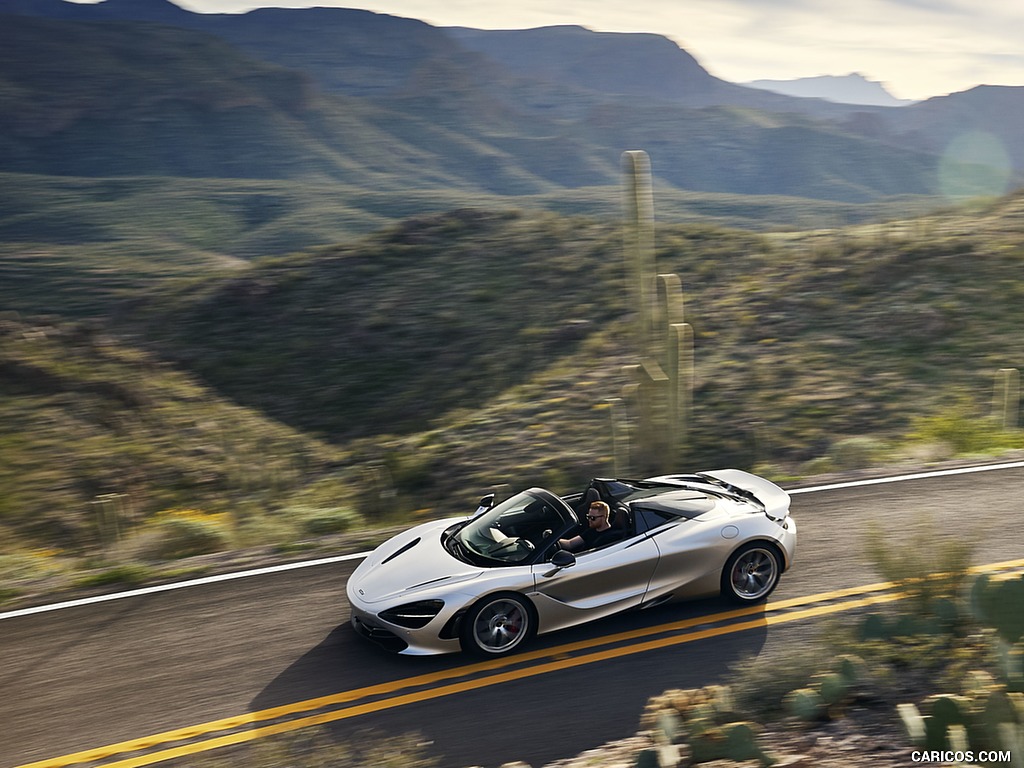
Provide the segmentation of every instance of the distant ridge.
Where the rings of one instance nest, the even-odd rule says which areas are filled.
[[[520,30],[486,30],[457,27],[442,28],[458,43],[468,49],[486,56],[517,75],[605,94],[624,96],[634,100],[662,100],[692,107],[731,105],[776,111],[794,111],[835,117],[848,114],[849,108],[840,104],[796,102],[791,97],[738,85],[713,76],[689,53],[665,36],[651,33],[623,33],[599,32],[577,25],[563,25]]]
[[[888,92],[882,82],[870,80],[860,73],[852,73],[844,76],[821,76],[800,78],[791,80],[778,80],[762,79],[746,83],[746,86],[793,97],[825,99],[832,102],[845,104],[888,107],[906,106],[915,103],[913,100],[899,99]]]
[[[581,26],[565,25],[521,30],[482,30],[459,27],[444,28],[446,32],[467,48],[487,55],[517,74],[539,79],[572,84],[600,92],[649,96],[672,99],[683,99],[711,93],[728,84],[708,73],[694,57],[667,38],[656,34],[595,32]]]
[[[5,0],[0,7],[0,12],[21,15],[29,15],[43,18],[62,19],[124,19],[174,23],[180,23],[195,15],[191,12],[167,0],[105,0],[99,3],[75,3],[62,0]]]
[[[420,20],[343,8],[259,9],[243,14],[196,14],[165,0],[112,0],[90,5],[53,0],[5,0],[0,30],[0,120],[0,172],[80,176],[129,175],[296,180],[314,178],[382,191],[442,190],[510,196],[554,194],[559,190],[615,186],[619,181],[618,158],[626,148],[643,147],[652,153],[657,181],[681,191],[788,197],[861,204],[899,195],[942,195],[937,167],[950,142],[967,133],[991,135],[1011,163],[1010,188],[1019,184],[1024,164],[1024,136],[1017,128],[1024,106],[1024,88],[982,88],[901,108],[833,102],[819,97],[794,97],[720,80],[672,40],[660,35],[595,32],[579,25],[496,31],[435,27]],[[881,85],[853,75],[826,82],[883,91]],[[962,171],[996,179],[1006,174],[966,167]]]

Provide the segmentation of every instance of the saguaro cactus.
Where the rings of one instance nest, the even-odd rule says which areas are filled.
[[[630,462],[634,469],[644,472],[674,469],[685,435],[692,404],[693,370],[693,330],[684,320],[684,306],[680,279],[674,274],[656,274],[654,252],[654,228],[653,197],[649,158],[645,152],[637,150],[623,153],[625,226],[624,249],[628,274],[632,285],[631,296],[637,313],[636,334],[641,363],[624,367],[629,382],[623,392],[634,415]]]
[[[637,337],[642,357],[650,356],[655,341],[654,318],[654,282],[655,266],[654,243],[654,215],[650,160],[646,152],[636,150],[624,152],[622,157],[624,172],[625,248],[627,268],[630,277],[632,302],[637,311]]]
[[[1016,429],[1019,422],[1020,380],[1019,370],[1015,368],[1004,368],[996,372],[993,402],[993,416],[1004,429]]]

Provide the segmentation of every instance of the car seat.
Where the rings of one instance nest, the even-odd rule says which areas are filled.
[[[627,537],[633,534],[633,523],[631,511],[626,503],[621,502],[617,502],[611,507],[613,512],[610,523],[612,527],[622,532],[623,537]]]
[[[584,493],[581,498],[575,509],[579,521],[583,524],[591,504],[595,501],[602,500],[599,491],[591,485]]]

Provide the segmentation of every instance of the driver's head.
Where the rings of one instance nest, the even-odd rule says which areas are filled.
[[[590,506],[587,513],[588,525],[592,527],[601,527],[607,522],[610,512],[609,505],[602,501],[593,501]]]

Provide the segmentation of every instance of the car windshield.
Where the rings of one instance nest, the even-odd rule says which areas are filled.
[[[453,536],[457,543],[472,555],[494,564],[519,564],[525,562],[552,537],[561,533],[572,520],[568,507],[555,496],[539,490],[531,490],[516,495],[502,502],[470,522]]]

